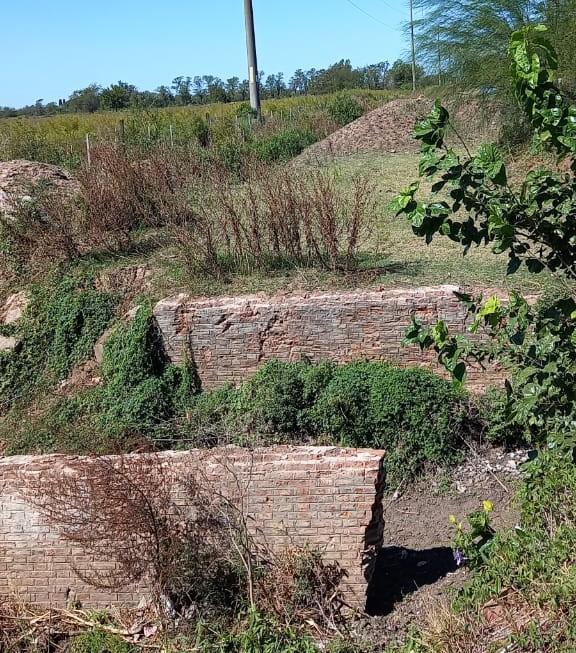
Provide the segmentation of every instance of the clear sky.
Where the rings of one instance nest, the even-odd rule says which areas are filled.
[[[212,74],[224,79],[232,76],[247,77],[242,0],[5,0],[0,3],[0,105],[19,106],[32,103],[41,98],[46,102],[66,97],[74,90],[94,82],[105,85],[121,80],[134,84],[141,89],[152,90],[178,76]],[[405,46],[400,26],[407,17],[407,3],[403,0],[253,0],[260,69],[267,73],[283,71],[287,77],[296,69],[322,68],[342,58],[350,58],[355,66],[386,60],[392,62],[404,52]]]

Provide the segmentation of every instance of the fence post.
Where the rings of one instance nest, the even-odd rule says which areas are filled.
[[[120,119],[119,123],[118,128],[120,143],[123,145],[125,142],[125,123],[124,119]]]
[[[175,147],[174,146],[173,131],[173,127],[170,123],[169,128],[170,136],[170,140],[171,148]]]
[[[91,166],[91,159],[90,138],[88,132],[85,137],[86,147],[87,160],[87,164],[88,170]]]

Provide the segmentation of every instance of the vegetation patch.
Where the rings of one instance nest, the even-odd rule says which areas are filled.
[[[223,443],[319,442],[344,446],[382,448],[387,451],[387,470],[389,487],[394,487],[421,471],[425,464],[448,465],[456,461],[469,425],[464,394],[432,373],[421,369],[400,369],[384,363],[359,362],[340,366],[333,364],[284,363],[273,361],[262,367],[254,377],[238,389],[230,387],[197,395],[188,412],[188,424],[184,426],[200,447]]]
[[[0,410],[4,413],[15,404],[25,405],[39,392],[48,388],[65,379],[72,369],[83,362],[91,355],[94,344],[113,318],[115,307],[115,299],[112,295],[98,292],[91,280],[64,277],[44,286],[36,285],[29,288],[29,304],[23,318],[15,325],[3,328],[4,335],[12,335],[20,342],[14,351],[0,354]]]
[[[254,142],[253,149],[256,155],[260,160],[265,162],[286,161],[298,155],[307,147],[311,145],[319,139],[312,131],[292,128],[274,135],[262,138]]]

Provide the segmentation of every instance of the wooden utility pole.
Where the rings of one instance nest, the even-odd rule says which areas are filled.
[[[252,0],[244,0],[244,10],[245,16],[246,36],[248,63],[248,71],[250,102],[251,108],[256,112],[259,119],[261,119],[261,107],[259,87],[257,57],[254,22]]]
[[[413,0],[410,0],[409,4],[410,8],[410,26],[411,40],[412,62],[412,91],[415,92],[416,90],[416,54],[415,41],[414,28],[413,5]]]

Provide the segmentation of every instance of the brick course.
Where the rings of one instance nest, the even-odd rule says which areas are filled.
[[[327,559],[338,561],[347,571],[346,591],[348,600],[362,607],[372,560],[383,543],[383,522],[381,502],[383,489],[381,471],[383,452],[378,450],[343,449],[332,447],[276,447],[249,451],[233,447],[208,451],[168,452],[153,456],[154,463],[166,465],[172,478],[182,478],[200,468],[203,475],[220,491],[224,492],[238,481],[242,486],[246,511],[257,535],[279,552],[295,544],[307,544],[323,548]],[[58,529],[46,525],[43,517],[22,492],[28,479],[42,478],[43,473],[70,474],[85,458],[54,455],[50,456],[22,456],[0,459],[0,596],[16,592],[25,600],[42,605],[63,606],[70,591],[87,607],[136,604],[146,591],[144,587],[126,587],[120,592],[107,592],[88,586],[79,579],[74,570],[88,570],[95,562],[99,569],[111,564],[109,560],[93,560],[80,548],[60,539]],[[175,481],[174,492],[176,500],[183,501],[183,496]],[[126,462],[147,454],[124,456]]]
[[[201,299],[181,295],[163,300],[156,305],[154,314],[163,338],[167,354],[176,363],[186,359],[194,362],[204,389],[212,389],[228,383],[239,384],[254,374],[261,365],[269,360],[298,361],[304,358],[314,361],[328,359],[343,363],[361,359],[387,361],[404,366],[424,366],[442,372],[431,352],[419,352],[418,347],[401,345],[412,314],[428,323],[442,318],[454,332],[463,332],[466,327],[466,312],[453,294],[461,289],[455,285],[409,289],[269,296],[252,295],[233,298]],[[480,388],[499,382],[500,376],[496,370],[485,371],[471,368],[468,379],[470,388]]]

